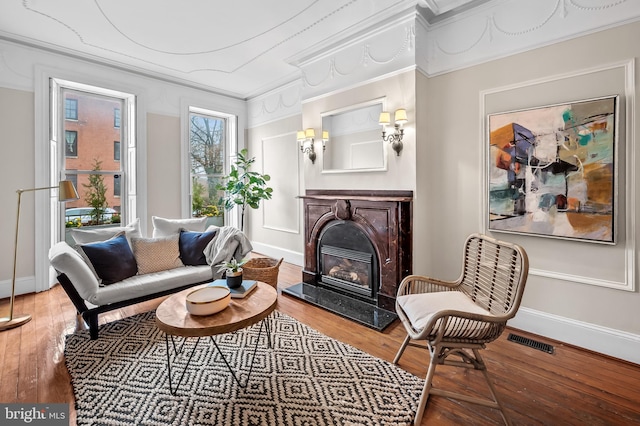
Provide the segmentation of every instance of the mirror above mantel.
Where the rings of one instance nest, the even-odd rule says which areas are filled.
[[[323,168],[322,173],[343,173],[381,171],[387,170],[387,161],[386,144],[381,140],[380,133],[379,117],[384,108],[384,97],[366,102],[327,112],[322,114],[322,130],[329,133],[329,141],[323,154]]]

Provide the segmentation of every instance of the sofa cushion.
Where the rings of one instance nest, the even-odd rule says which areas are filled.
[[[112,284],[137,274],[137,266],[135,258],[124,233],[125,232],[121,232],[114,237],[106,241],[79,245],[78,250],[91,266],[99,279],[102,285]]]
[[[117,234],[124,231],[128,239],[142,236],[140,230],[139,219],[136,219],[126,226],[114,227],[100,227],[85,229],[76,228],[70,229],[71,235],[76,244],[85,244],[95,242],[105,241],[112,238]]]
[[[179,241],[179,235],[176,234],[171,236],[155,238],[132,238],[131,243],[139,274],[146,274],[180,267],[184,266],[180,258]]]
[[[179,238],[179,243],[180,257],[184,265],[190,265],[194,266],[199,265],[206,265],[207,263],[205,255],[203,251],[216,234],[217,230],[209,231],[211,232],[196,232],[181,230]]]
[[[205,231],[207,219],[207,217],[186,219],[167,219],[155,216],[152,216],[153,230],[152,238],[175,235],[179,235],[181,229],[197,232],[201,232]]]
[[[176,288],[181,286],[206,282],[212,280],[212,269],[207,265],[203,266],[188,266],[142,275],[136,275],[114,284],[98,288],[94,296],[87,300],[89,302],[95,305],[101,305],[129,300],[133,298]]]

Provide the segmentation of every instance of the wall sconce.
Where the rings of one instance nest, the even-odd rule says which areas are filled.
[[[384,111],[380,113],[379,120],[379,124],[383,126],[382,135],[383,141],[392,143],[391,144],[398,157],[403,148],[403,144],[402,141],[404,133],[403,125],[408,121],[407,114],[405,109],[399,109],[395,111],[394,122],[394,130],[387,135],[387,128],[390,124],[390,113]]]
[[[309,128],[303,131],[297,131],[297,140],[300,145],[301,152],[308,155],[309,159],[313,162],[311,163],[314,164],[317,157],[314,146],[315,138],[315,131],[313,128]],[[323,152],[326,148],[326,144],[329,138],[328,131],[322,131],[322,140]]]

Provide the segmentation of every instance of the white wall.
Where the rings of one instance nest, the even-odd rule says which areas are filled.
[[[11,288],[13,241],[17,199],[15,189],[48,186],[47,171],[42,168],[44,161],[38,160],[38,148],[48,147],[46,103],[48,99],[48,83],[42,77],[47,75],[136,94],[138,121],[138,212],[144,232],[150,232],[150,215],[177,217],[180,213],[180,182],[181,178],[180,157],[180,118],[182,101],[186,99],[215,109],[238,115],[238,125],[244,130],[247,122],[245,101],[162,81],[114,68],[0,40],[0,143],[5,153],[1,160],[0,179],[5,183],[0,192],[6,202],[0,205],[1,230],[0,251],[11,255],[0,257],[0,297],[8,297]],[[28,293],[47,286],[48,277],[39,275],[38,282],[44,281],[36,288],[36,262],[46,262],[47,235],[35,232],[48,216],[48,211],[38,210],[38,197],[46,202],[46,191],[23,194],[17,277],[17,294]],[[44,253],[37,253],[36,239],[41,239]],[[244,146],[244,131],[239,131],[239,145]]]
[[[640,303],[635,245],[638,230],[633,226],[639,219],[635,204],[639,183],[637,174],[627,173],[639,163],[635,135],[625,130],[637,128],[640,117],[636,108],[625,102],[637,97],[637,90],[625,93],[638,80],[632,66],[640,55],[640,46],[632,41],[640,39],[640,22],[627,25],[431,78],[420,77],[418,99],[427,98],[425,136],[427,148],[418,152],[419,170],[425,170],[425,178],[418,180],[418,192],[429,199],[428,204],[414,208],[414,221],[423,215],[429,218],[426,234],[414,236],[415,252],[428,254],[428,268],[416,260],[415,271],[454,279],[459,272],[461,244],[469,232],[484,231],[483,213],[484,199],[484,144],[483,122],[487,113],[570,101],[619,93],[623,104],[622,114],[629,113],[628,121],[622,117],[619,152],[619,243],[614,246],[494,233],[495,237],[520,243],[529,252],[532,271],[523,300],[523,309],[512,325],[636,362],[640,362]],[[603,287],[599,283],[618,285],[619,289]],[[636,231],[626,236],[626,230]]]
[[[386,142],[387,171],[328,173],[322,169],[322,149],[317,150],[318,160],[313,164],[305,158],[305,189],[391,189],[414,190],[416,186],[416,146],[415,71],[411,70],[362,84],[356,87],[304,101],[302,107],[304,128],[314,128],[318,136],[322,128],[322,114],[327,112],[378,99],[384,98],[385,108],[393,114],[396,109],[405,108],[409,119],[404,128],[403,149],[398,157]],[[332,141],[327,142],[327,153],[332,149]]]
[[[389,171],[370,173],[322,174],[320,151],[315,166],[304,157],[301,193],[306,189],[410,189],[415,191],[413,218],[414,252],[414,272],[455,279],[460,272],[462,242],[471,232],[485,232],[484,143],[483,125],[486,114],[499,110],[537,106],[616,93],[621,94],[626,113],[626,92],[637,80],[635,74],[627,75],[640,52],[640,48],[629,41],[640,39],[640,23],[630,24],[474,66],[429,77],[419,71],[411,71],[376,79],[342,91],[334,91],[302,102],[302,117],[271,130],[259,125],[262,136],[289,132],[293,144],[293,131],[308,127],[321,128],[320,117],[323,112],[386,96],[389,110],[402,106],[409,108],[410,128],[407,143],[400,157],[389,157]],[[638,214],[635,208],[638,184],[636,175],[626,173],[636,165],[635,133],[620,138],[619,243],[614,246],[494,233],[494,237],[521,243],[531,256],[531,274],[520,312],[510,325],[634,362],[640,362],[640,319],[635,224]],[[261,244],[277,246],[282,240],[282,233],[261,234]],[[638,111],[629,107],[629,129],[637,127]],[[289,250],[302,250],[301,241],[287,241]],[[252,143],[258,143],[258,138],[251,136]],[[623,130],[628,124],[622,116]],[[635,88],[630,99],[638,96]]]
[[[592,68],[636,59],[640,54],[640,23],[630,24],[463,69],[467,64],[460,58],[455,72],[443,65],[436,76],[428,77],[416,71],[406,71],[406,56],[398,63],[406,72],[391,74],[354,86],[355,72],[348,82],[350,89],[322,93],[320,85],[306,92],[315,97],[300,104],[304,90],[294,83],[281,94],[250,101],[250,114],[241,113],[240,138],[247,129],[247,145],[260,170],[274,175],[273,186],[288,195],[264,203],[275,209],[251,211],[247,228],[259,251],[301,264],[302,244],[301,202],[292,196],[298,184],[300,194],[308,189],[414,189],[414,270],[453,279],[459,272],[461,243],[469,233],[483,230],[483,115],[491,109],[506,106],[509,102],[539,104],[565,93],[548,84],[519,100],[520,88],[536,80],[581,73]],[[3,136],[1,143],[6,153],[0,171],[2,180],[23,187],[37,186],[34,154],[35,141],[35,68],[59,70],[63,78],[68,75],[86,76],[90,84],[97,80],[137,94],[142,116],[140,171],[146,177],[144,218],[152,214],[175,216],[179,199],[173,192],[179,187],[180,165],[171,158],[179,151],[180,105],[185,97],[194,98],[223,110],[245,111],[246,102],[27,47],[0,41],[0,126]],[[633,292],[578,282],[581,274],[615,282],[628,280],[626,272],[597,267],[603,251],[588,243],[571,243],[585,254],[567,264],[557,261],[556,255],[569,243],[533,237],[503,236],[522,244],[530,252],[532,269],[560,272],[553,275],[532,274],[524,298],[522,311],[511,325],[640,363],[640,296],[635,272]],[[330,175],[321,174],[321,153],[314,166],[298,151],[293,131],[307,127],[320,128],[320,113],[383,96],[388,97],[387,109],[407,107],[409,115],[405,147],[399,158],[390,150],[388,172]],[[34,236],[30,231],[38,217],[31,200],[25,200],[19,260],[19,287],[24,291],[33,291]],[[0,204],[1,230],[0,250],[11,254],[15,203]],[[617,91],[629,85],[617,71],[599,77]],[[428,64],[434,44],[418,42],[415,62]],[[0,258],[0,282],[5,290],[11,276],[11,258]],[[575,95],[584,96],[594,89],[573,81],[561,90],[582,89]],[[428,31],[421,27],[419,36],[447,35],[440,25]],[[604,252],[611,259],[620,262],[620,245]],[[632,223],[639,220],[634,204],[625,204]],[[622,195],[639,196],[636,175],[633,195],[625,192],[629,185],[623,184]],[[5,186],[0,194],[7,201],[16,196]],[[619,240],[624,246],[637,239],[637,233]],[[635,247],[631,254],[631,267],[638,268]],[[636,144],[631,134],[624,155]],[[491,48],[487,39],[473,48]],[[637,108],[631,121],[639,123]],[[638,158],[630,158],[635,169]]]
[[[252,170],[267,174],[272,178],[268,183],[273,190],[272,199],[263,201],[261,209],[248,211],[248,220],[244,230],[250,234],[255,251],[276,258],[283,258],[287,261],[299,265],[303,265],[303,238],[302,203],[298,196],[304,193],[303,161],[296,139],[296,130],[301,128],[301,115],[296,115],[281,119],[249,129],[247,133],[249,156],[257,158]]]
[[[415,71],[411,70],[387,76],[341,91],[336,91],[302,102],[302,114],[257,125],[248,130],[249,151],[251,156],[255,156],[257,171],[261,168],[273,178],[270,184],[274,189],[274,199],[264,202],[265,209],[250,212],[249,230],[254,246],[259,251],[270,256],[281,257],[300,265],[304,262],[302,202],[294,196],[304,195],[306,189],[389,189],[416,190],[416,148]],[[296,131],[313,127],[319,136],[322,128],[321,114],[384,97],[386,108],[392,112],[399,108],[406,108],[409,120],[405,126],[404,147],[399,157],[385,142],[385,154],[387,158],[387,171],[348,171],[336,173],[323,171],[323,153],[320,142],[316,142],[317,158],[313,164],[307,156],[302,154],[296,141]],[[250,106],[249,117],[258,116],[265,102],[256,102],[254,106]],[[328,153],[333,147],[330,139],[326,148]],[[422,224],[416,224],[416,229],[421,229]]]

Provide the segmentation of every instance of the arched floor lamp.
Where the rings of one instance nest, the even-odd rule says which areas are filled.
[[[16,279],[17,249],[18,245],[19,226],[21,199],[22,192],[29,192],[48,189],[58,188],[58,201],[62,202],[66,201],[75,200],[79,198],[77,191],[72,182],[68,180],[61,180],[58,186],[45,187],[29,189],[19,189],[16,191],[18,195],[16,227],[14,247],[13,272],[9,316],[0,319],[0,331],[2,331],[21,326],[31,320],[31,315],[18,315],[14,316],[14,306]]]

